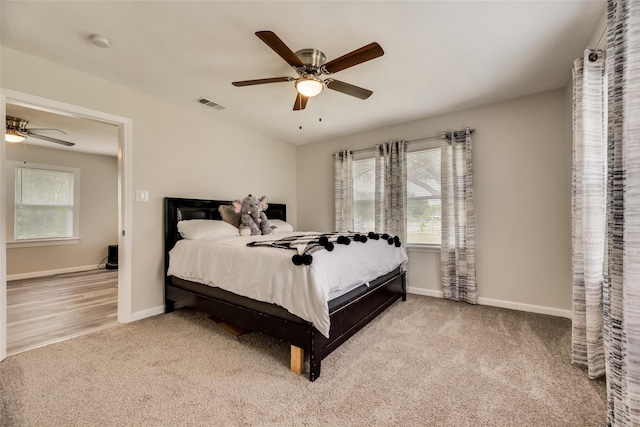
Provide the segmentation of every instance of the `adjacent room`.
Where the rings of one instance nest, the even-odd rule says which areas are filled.
[[[15,104],[7,104],[7,126],[20,125],[32,132],[20,141],[8,144],[6,148],[7,220],[7,354],[13,354],[117,324],[117,303],[118,179],[118,128],[85,118],[73,117]],[[68,140],[81,141],[79,148]]]
[[[637,354],[636,217],[640,218],[634,191],[638,133],[640,3],[630,0],[526,1],[148,1],[1,1],[0,6],[0,111],[5,117],[5,141],[0,150],[0,425],[179,425],[640,426]],[[54,294],[69,317],[44,312],[44,294]]]

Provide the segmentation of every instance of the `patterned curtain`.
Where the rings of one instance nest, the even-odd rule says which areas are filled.
[[[385,142],[376,146],[375,168],[376,180],[375,203],[375,232],[386,232],[398,236],[402,242],[406,243],[406,230],[407,216],[406,212],[407,176],[407,157],[406,153],[407,141],[403,140]]]
[[[640,83],[640,0],[608,0],[607,44],[606,63],[608,75],[608,118],[607,145],[608,163],[607,190],[607,243],[605,257],[605,275],[603,299],[603,310],[608,409],[607,424],[613,426],[640,426]]]
[[[341,232],[344,231],[353,231],[354,227],[353,204],[353,157],[351,151],[346,150],[335,153],[335,190],[334,194],[335,200],[335,231]]]
[[[573,76],[573,158],[572,181],[572,240],[573,300],[572,344],[571,351],[572,363],[586,367],[590,378],[596,378],[605,374],[604,360],[602,302],[604,271],[604,249],[606,222],[605,204],[606,170],[606,148],[604,114],[605,110],[604,77],[605,61],[602,51],[595,52],[596,60],[591,61],[593,51],[586,50],[583,58],[579,58],[574,61]]]
[[[475,267],[475,240],[472,163],[472,150],[471,131],[468,127],[465,131],[442,133],[441,156],[441,191],[442,203],[441,226],[442,241],[441,246],[441,264],[442,284],[445,298],[460,301],[477,304],[478,297]]]

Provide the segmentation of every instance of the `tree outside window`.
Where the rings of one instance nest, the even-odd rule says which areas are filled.
[[[44,165],[30,165],[26,166],[15,166],[15,186],[14,237],[16,241],[47,239],[65,239],[74,237],[74,218],[74,207],[77,202],[77,177],[79,170],[71,168],[48,167]]]
[[[440,181],[440,148],[416,151],[407,153],[407,242],[418,244],[441,244],[440,216],[441,208]]]
[[[441,209],[440,180],[440,149],[436,148],[407,152],[407,244],[432,244],[439,245],[441,241],[440,217]],[[373,231],[375,226],[375,159],[370,158],[355,160],[353,164],[354,222],[354,231],[363,232]]]

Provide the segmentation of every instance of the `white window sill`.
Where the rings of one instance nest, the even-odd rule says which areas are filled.
[[[7,241],[7,249],[13,248],[36,247],[48,246],[71,245],[80,243],[80,238],[65,238],[63,239],[50,239],[34,240],[12,241]]]
[[[411,252],[415,252],[436,253],[440,253],[441,249],[441,245],[425,244],[407,244],[406,246],[408,251]]]

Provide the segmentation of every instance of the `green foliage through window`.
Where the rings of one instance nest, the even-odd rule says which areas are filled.
[[[62,238],[73,238],[74,172],[23,167],[16,167],[15,202],[15,240]]]
[[[407,153],[407,243],[440,244],[441,240],[440,216],[441,212],[441,180],[440,171],[441,167],[440,154],[440,148]]]
[[[440,148],[435,148],[407,153],[407,243],[420,244],[434,244],[439,245],[441,241],[440,216],[441,212],[440,175]],[[375,230],[375,159],[374,158],[353,161],[354,225],[355,231],[365,232]]]

